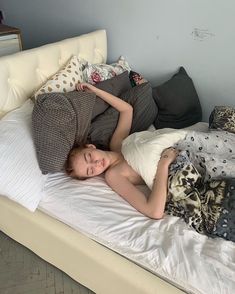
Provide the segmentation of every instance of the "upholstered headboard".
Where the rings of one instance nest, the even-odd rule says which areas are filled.
[[[106,30],[99,30],[90,33],[46,45],[33,49],[27,50],[14,54],[6,56],[0,58],[0,118],[6,113],[18,107],[31,96],[34,91],[44,83],[47,79],[61,68],[69,59],[73,55],[77,55],[92,63],[105,63],[107,58],[107,47]]]

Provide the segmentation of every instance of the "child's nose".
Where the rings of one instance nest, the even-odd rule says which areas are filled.
[[[99,166],[101,162],[101,160],[95,160],[95,166]]]

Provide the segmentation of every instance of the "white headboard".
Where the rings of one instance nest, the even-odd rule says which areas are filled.
[[[67,39],[46,45],[33,49],[27,50],[14,54],[6,56],[0,58],[0,117],[6,113],[18,107],[31,96],[33,92],[43,84],[47,79],[61,68],[69,59],[73,55],[77,55],[92,63],[106,63],[107,55],[107,45],[106,30],[99,30],[76,37]]]

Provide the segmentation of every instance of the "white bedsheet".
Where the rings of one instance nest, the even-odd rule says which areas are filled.
[[[45,188],[45,196],[40,203],[39,209],[56,218],[100,243],[121,254],[154,273],[164,278],[190,293],[231,294],[235,288],[235,244],[219,238],[211,239],[199,234],[192,229],[187,228],[186,224],[178,218],[167,216],[163,219],[156,221],[143,216],[109,188],[101,176],[83,181],[74,180],[61,173],[49,175]]]

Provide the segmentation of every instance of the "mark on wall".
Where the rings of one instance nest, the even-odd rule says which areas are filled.
[[[199,41],[206,41],[206,40],[215,36],[215,34],[214,34],[208,30],[206,29],[204,29],[194,28],[191,34],[192,35],[194,40]]]

